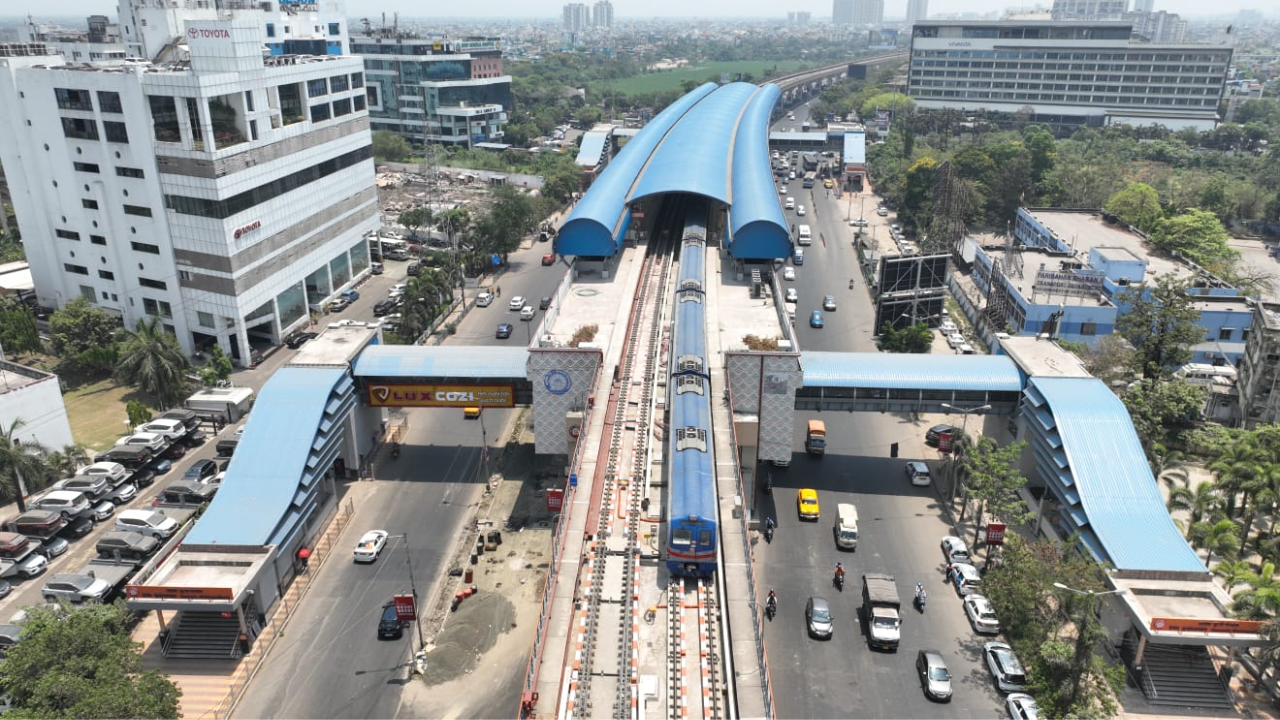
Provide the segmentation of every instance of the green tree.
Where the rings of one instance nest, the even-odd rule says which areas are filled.
[[[51,314],[49,321],[50,340],[55,353],[59,355],[71,371],[92,373],[109,372],[116,364],[116,339],[120,329],[120,320],[102,310],[94,307],[83,297],[77,297]]]
[[[1152,242],[1159,248],[1172,253],[1176,253],[1199,264],[1215,269],[1233,264],[1240,254],[1226,243],[1229,237],[1220,220],[1213,213],[1195,208],[1188,208],[1178,215],[1161,219],[1151,234]]]
[[[864,101],[859,108],[859,113],[862,118],[873,118],[877,110],[887,110],[899,114],[915,110],[915,101],[905,94],[892,92],[877,93]]]
[[[917,225],[924,222],[932,213],[931,200],[935,178],[939,165],[938,161],[930,157],[925,157],[917,161],[907,170],[902,200],[898,209],[898,216],[903,222]]]
[[[930,352],[933,335],[927,323],[921,323],[898,330],[887,324],[882,328],[881,334],[877,341],[879,349],[884,352],[926,354]]]
[[[29,490],[28,483],[46,477],[48,472],[44,458],[45,448],[36,442],[31,440],[23,441],[17,437],[17,431],[27,425],[23,419],[14,419],[7,428],[0,425],[0,499],[5,503],[16,501],[20,513],[27,510],[25,494]]]
[[[1248,587],[1235,596],[1232,611],[1233,615],[1244,619],[1261,620],[1280,616],[1280,581],[1276,577],[1277,566],[1271,562],[1265,562],[1257,572],[1245,571],[1240,581]]]
[[[1170,378],[1166,380],[1145,378],[1127,389],[1121,399],[1129,413],[1135,430],[1149,458],[1153,458],[1156,445],[1164,444],[1169,433],[1188,427],[1201,417],[1208,393],[1207,389],[1190,383],[1181,378]]]
[[[1236,517],[1236,496],[1243,492],[1247,495],[1248,491],[1267,471],[1270,458],[1252,436],[1243,436],[1230,443],[1227,447],[1207,468],[1217,477],[1217,486],[1226,498],[1226,513],[1228,517]]]
[[[1109,198],[1103,209],[1108,213],[1117,217],[1125,224],[1135,227],[1141,231],[1148,234],[1155,230],[1164,213],[1157,193],[1154,188],[1144,183],[1135,182],[1129,184]]]
[[[1229,595],[1236,586],[1247,583],[1255,575],[1251,565],[1247,560],[1241,559],[1237,560],[1222,560],[1213,570],[1213,574],[1221,579]]]
[[[399,162],[407,160],[412,155],[412,149],[410,145],[404,138],[389,131],[374,131],[372,135],[372,147],[375,158],[380,161],[386,161]]]
[[[400,213],[398,217],[398,222],[403,226],[410,230],[411,235],[416,238],[417,236],[417,229],[422,226],[431,224],[432,220],[432,213],[427,207],[419,206]]]
[[[115,373],[117,381],[136,386],[144,393],[152,397],[161,409],[169,408],[178,402],[188,389],[186,374],[188,360],[182,352],[175,336],[165,330],[159,317],[140,320],[135,330],[128,333],[120,348],[120,361]]]
[[[1022,134],[1030,166],[1031,179],[1037,187],[1041,185],[1048,174],[1054,167],[1057,155],[1057,143],[1051,131],[1045,126],[1036,125],[1025,128]]]
[[[0,346],[7,352],[16,354],[41,350],[41,343],[33,312],[28,307],[5,296],[0,299]]]
[[[20,642],[8,649],[0,667],[0,676],[14,708],[7,715],[28,718],[179,718],[180,689],[160,670],[144,670],[141,661],[142,644],[132,640],[129,631],[135,619],[122,601],[112,605],[90,604],[74,608],[66,606],[38,606],[27,608]]]
[[[450,247],[454,247],[454,241],[459,234],[463,233],[470,227],[471,221],[470,211],[466,208],[456,207],[444,211],[435,215],[436,228],[447,235]]]
[[[1206,550],[1205,566],[1209,567],[1212,559],[1215,554],[1227,559],[1234,559],[1241,548],[1240,529],[1236,523],[1228,519],[1222,519],[1215,521],[1204,521],[1190,526],[1189,539],[1193,547]]]
[[[982,436],[963,458],[967,477],[966,486],[969,498],[978,502],[979,506],[975,516],[975,534],[973,543],[976,547],[987,511],[1009,525],[1019,525],[1034,517],[1018,493],[1027,483],[1019,468],[1020,459],[1027,445],[1026,441],[1018,441],[1001,447],[991,438]]]
[[[220,345],[215,343],[212,347],[207,361],[204,366],[200,368],[199,373],[202,383],[206,386],[214,386],[223,381],[229,380],[234,367]]]
[[[1191,346],[1202,340],[1205,330],[1197,325],[1200,315],[1187,292],[1188,282],[1166,274],[1158,278],[1154,286],[1145,284],[1128,287],[1118,298],[1120,306],[1127,309],[1116,319],[1115,331],[1124,337],[1136,350],[1137,371],[1147,378],[1167,377],[1178,367],[1189,362],[1192,357]]]
[[[90,463],[90,457],[84,446],[77,444],[64,445],[61,450],[48,452],[45,457],[44,461],[49,477],[55,479],[68,478],[74,476],[79,468]]]
[[[1119,334],[1114,333],[1098,337],[1092,344],[1084,344],[1077,352],[1089,373],[1113,388],[1133,380],[1136,366],[1136,352],[1132,345]]]
[[[151,411],[142,403],[136,400],[131,400],[126,405],[126,412],[131,426],[136,427],[148,423],[152,417]]]
[[[1212,482],[1205,481],[1197,484],[1194,490],[1187,487],[1178,485],[1170,488],[1167,506],[1170,512],[1179,511],[1185,511],[1189,513],[1190,526],[1201,522],[1207,518],[1217,518],[1223,506],[1224,501],[1222,496]]]

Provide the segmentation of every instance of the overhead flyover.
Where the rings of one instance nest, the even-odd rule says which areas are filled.
[[[788,227],[779,204],[769,165],[767,137],[769,117],[781,94],[776,86],[735,83],[719,86],[708,83],[677,100],[642,129],[604,170],[561,227],[554,246],[557,254],[596,258],[612,257],[618,252],[635,215],[631,209],[646,198],[663,194],[691,193],[715,200],[728,206],[729,234],[726,244],[735,259],[760,260],[789,257],[791,247]],[[744,235],[742,244],[737,243],[739,231]]]
[[[803,351],[801,357],[803,384],[796,394],[795,409],[800,410],[926,412],[948,412],[943,404],[963,408],[990,405],[991,414],[1012,414],[1017,410],[1026,378],[1014,362],[1006,355],[942,355]]]

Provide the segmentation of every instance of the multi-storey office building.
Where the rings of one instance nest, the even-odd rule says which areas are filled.
[[[424,38],[406,33],[373,34],[352,38],[352,51],[364,60],[367,73],[369,106],[372,129],[392,131],[419,142],[425,141],[470,146],[475,143],[501,140],[512,105],[511,76],[503,74],[500,39],[496,38]]]
[[[1131,44],[1131,22],[976,21],[972,22],[921,20],[913,28],[907,92],[921,108],[985,109],[1013,113],[1028,110],[1036,119],[1060,125],[1159,124],[1175,130],[1186,126],[1205,131],[1214,128],[1233,49],[1224,46]]]
[[[1252,328],[1247,340],[1244,356],[1239,368],[1239,379],[1237,386],[1244,425],[1248,428],[1280,422],[1280,305],[1271,303],[1259,303],[1255,306]]]
[[[308,312],[368,270],[369,256],[363,233],[379,226],[362,62],[351,56],[263,56],[259,22],[244,18],[230,21],[187,21],[183,31],[190,54],[188,62],[160,65],[138,61],[112,66],[69,66],[39,45],[0,46],[0,158],[8,174],[39,301],[58,308],[77,296],[119,316],[126,326],[158,316],[187,352],[218,342],[230,356],[246,364],[253,346],[266,346],[308,319]]]
[[[1128,0],[1054,0],[1051,12],[1052,20],[1122,20],[1128,11]]]
[[[915,23],[928,17],[928,0],[908,0],[907,9],[906,24],[912,27]]]
[[[852,24],[859,25],[879,25],[883,23],[884,9],[884,0],[853,0],[853,11]]]
[[[590,8],[584,3],[568,3],[563,6],[562,11],[563,30],[572,33],[581,32],[587,29],[590,23]]]
[[[600,28],[607,30],[612,28],[614,17],[614,9],[611,0],[597,0],[593,6],[592,17],[592,23],[593,27]]]
[[[259,23],[260,39],[273,55],[339,55],[347,53],[348,43],[347,23],[341,0],[120,0],[119,11],[121,33],[130,56],[158,62],[181,60],[181,47],[184,43],[185,22],[193,20],[224,20],[232,18],[254,18]]]

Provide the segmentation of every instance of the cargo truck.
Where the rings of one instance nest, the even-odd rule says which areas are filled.
[[[825,423],[820,420],[809,420],[805,444],[806,452],[811,455],[823,455],[825,451],[826,439],[826,432]]]
[[[894,577],[887,574],[869,573],[863,575],[863,612],[867,625],[867,636],[870,647],[890,651],[897,651],[900,639],[901,607]]]

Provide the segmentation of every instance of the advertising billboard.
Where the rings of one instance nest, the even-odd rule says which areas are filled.
[[[371,407],[514,407],[514,393],[511,385],[446,385],[402,383],[372,383],[367,386],[367,398]]]

